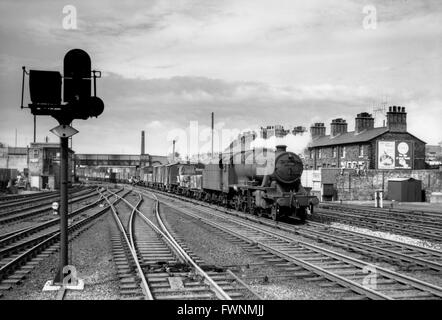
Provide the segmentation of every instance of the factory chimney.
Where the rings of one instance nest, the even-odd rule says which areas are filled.
[[[388,111],[387,114],[387,129],[392,132],[406,132],[407,130],[406,116],[405,107],[395,106],[390,106]]]
[[[144,155],[145,153],[145,131],[143,131],[145,130],[141,131],[141,155]]]
[[[211,157],[213,158],[214,141],[214,112],[212,112],[211,115]]]

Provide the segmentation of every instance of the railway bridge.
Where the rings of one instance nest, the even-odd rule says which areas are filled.
[[[79,166],[98,167],[96,166],[107,167],[148,167],[161,164],[167,163],[167,157],[163,156],[151,155],[147,154],[139,155],[115,154],[75,154],[75,164]]]

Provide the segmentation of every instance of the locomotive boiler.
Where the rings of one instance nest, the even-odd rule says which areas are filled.
[[[286,151],[286,146],[277,146],[276,151],[263,149],[243,151],[237,153],[223,154],[220,158],[218,166],[210,163],[203,171],[203,184],[204,200],[209,201],[261,216],[266,215],[276,221],[285,215],[304,221],[308,211],[313,211],[313,206],[319,203],[317,197],[311,196],[307,190],[302,187],[300,180],[303,169],[303,162],[296,153]]]

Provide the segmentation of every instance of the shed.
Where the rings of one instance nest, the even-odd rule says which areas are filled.
[[[411,178],[393,178],[388,180],[388,200],[394,200],[402,202],[422,202],[422,184],[421,180],[419,180],[409,177]]]

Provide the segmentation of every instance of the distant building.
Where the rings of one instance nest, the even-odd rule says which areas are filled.
[[[426,145],[425,152],[425,159],[428,164],[433,165],[438,165],[442,164],[442,142],[441,142],[437,145]]]
[[[281,125],[273,125],[271,126],[261,127],[260,130],[260,137],[264,139],[267,139],[273,136],[278,137],[283,137],[287,135],[290,131],[289,130],[285,130],[283,126]]]
[[[28,147],[9,147],[4,145],[0,143],[0,168],[9,169],[17,169],[17,171],[22,172],[27,171],[28,165]]]
[[[58,189],[60,182],[60,145],[57,143],[31,143],[28,154],[29,160],[29,181],[32,188],[43,189],[48,187],[51,189]],[[70,159],[69,164],[68,182],[72,182],[74,163],[74,152],[70,149],[68,149]]]
[[[238,135],[229,145],[224,151],[225,152],[229,152],[230,150],[234,150],[239,151],[243,149],[248,151],[251,147],[251,143],[257,138],[257,133],[254,131],[248,131],[238,134]]]
[[[329,168],[381,169],[425,169],[425,142],[407,132],[406,112],[404,107],[389,107],[386,127],[374,127],[374,119],[371,114],[365,112],[358,114],[355,120],[355,130],[348,133],[346,120],[339,118],[332,120],[330,128],[330,134],[326,135],[326,129],[323,123],[315,123],[310,129],[313,140],[306,150],[305,161],[306,167],[310,169]]]
[[[292,134],[295,135],[302,135],[307,132],[307,131],[306,127],[301,126],[297,126],[292,130]]]

